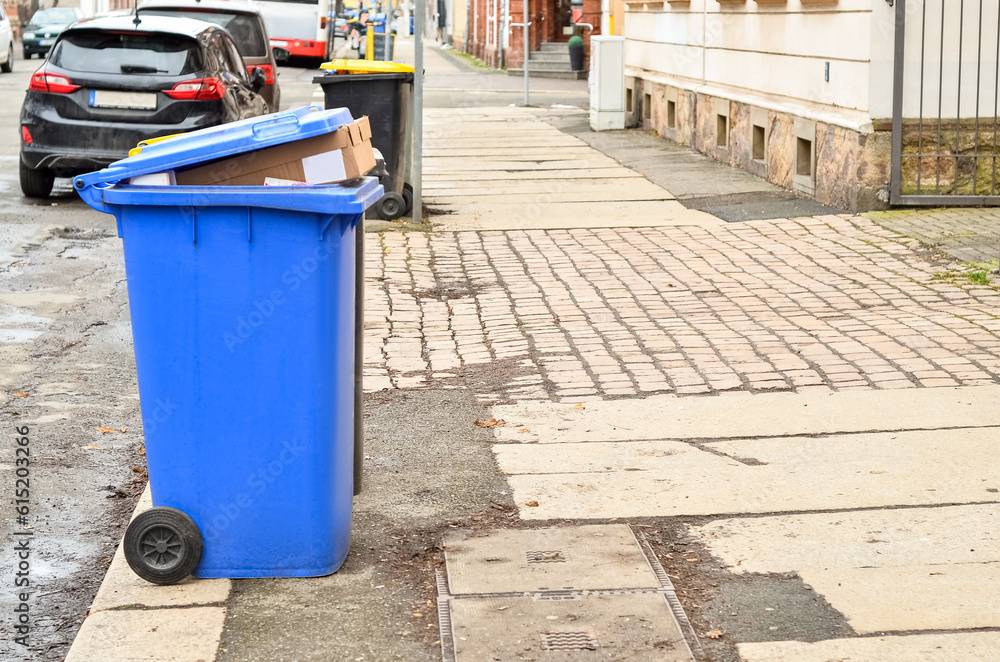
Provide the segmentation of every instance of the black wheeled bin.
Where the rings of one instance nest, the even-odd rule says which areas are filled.
[[[385,194],[373,207],[377,216],[384,220],[396,220],[412,211],[412,188],[406,180],[406,157],[409,146],[408,110],[414,77],[412,66],[393,62],[358,60],[336,60],[323,64],[321,68],[327,71],[326,75],[314,77],[313,82],[322,86],[326,109],[346,107],[354,117],[368,116],[371,126],[373,147],[382,154],[386,172],[380,178]]]

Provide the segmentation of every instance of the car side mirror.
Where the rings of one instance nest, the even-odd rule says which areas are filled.
[[[289,59],[291,55],[291,53],[288,49],[277,46],[273,46],[271,50],[276,61],[283,62]]]
[[[259,92],[261,88],[265,86],[267,78],[266,74],[263,69],[256,67],[252,69],[250,77],[250,83],[252,88],[255,92]]]

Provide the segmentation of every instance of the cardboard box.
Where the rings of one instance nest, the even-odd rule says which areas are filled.
[[[377,165],[372,147],[370,124],[366,116],[349,124],[341,126],[338,130],[321,136],[299,140],[230,157],[201,166],[175,173],[176,185],[186,186],[263,186],[267,177],[316,184],[328,184],[356,178],[366,174]]]

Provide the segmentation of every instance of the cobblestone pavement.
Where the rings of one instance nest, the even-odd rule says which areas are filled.
[[[986,263],[1000,259],[1000,208],[945,208],[941,209],[916,209],[869,213],[865,215],[883,226],[917,239],[926,244],[948,253],[962,261],[974,263]]]
[[[880,389],[989,384],[1000,381],[1000,284],[979,285],[940,278],[945,268],[929,260],[920,245],[865,218],[846,215],[750,222],[711,227],[412,233],[371,234],[367,249],[366,390],[458,385],[464,367],[492,364],[493,380],[475,388],[481,398],[503,401],[554,400],[569,401],[671,392],[693,394],[733,390]]]

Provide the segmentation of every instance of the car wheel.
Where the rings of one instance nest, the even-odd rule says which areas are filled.
[[[33,169],[27,166],[24,162],[19,160],[19,175],[21,190],[25,196],[35,198],[45,198],[50,194],[54,183],[54,177],[48,170],[42,169]]]
[[[25,60],[30,60],[31,58],[31,54],[27,49],[23,49],[22,53],[24,61]]]
[[[13,45],[11,44],[8,49],[7,58],[6,62],[2,65],[0,65],[0,70],[5,73],[10,73],[13,69],[14,56]]]

